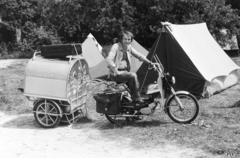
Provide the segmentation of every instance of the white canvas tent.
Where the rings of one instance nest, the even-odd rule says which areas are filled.
[[[94,37],[91,33],[90,33],[82,44],[82,51],[83,56],[87,61],[89,65],[89,68],[96,66],[100,62],[105,58],[102,55],[102,48],[101,46]]]
[[[200,24],[178,25],[171,24],[171,30],[169,26],[164,26],[163,30],[155,42],[151,50],[148,55],[148,59],[151,59],[154,54],[157,54],[161,61],[164,67],[166,72],[170,72],[170,74],[176,77],[176,84],[174,88],[177,90],[186,90],[194,94],[199,95],[204,95],[208,96],[221,91],[227,88],[236,84],[238,80],[237,71],[239,68],[226,54],[223,50],[214,39],[209,32],[205,23]],[[146,79],[145,85],[153,82],[157,75],[153,72],[149,72]],[[147,66],[143,64],[138,71],[139,79],[143,78],[144,74],[147,70]]]

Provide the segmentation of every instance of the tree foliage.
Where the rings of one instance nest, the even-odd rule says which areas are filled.
[[[8,49],[8,54],[15,52],[17,57],[24,57],[31,56],[34,50],[36,50],[40,45],[53,43],[52,40],[57,40],[57,38],[52,35],[51,31],[45,30],[41,27],[41,20],[42,16],[41,16],[43,0],[1,0],[0,5],[0,13],[3,24],[9,27],[3,27],[8,29],[6,32],[1,32],[2,36],[5,37],[9,36],[8,33],[11,32],[10,40],[7,40],[1,37],[0,42],[7,47],[2,50]],[[21,30],[21,42],[17,44],[15,32],[17,28]]]
[[[238,9],[239,11],[240,7],[240,1],[238,0],[226,0],[226,4],[228,5],[232,5],[230,6],[234,9]]]
[[[150,48],[157,37],[161,28],[161,22],[166,21],[176,24],[189,24],[206,22],[210,32],[223,47],[226,43],[226,38],[234,34],[239,34],[240,23],[239,20],[239,12],[240,4],[239,0],[153,0],[149,1],[137,0],[60,0],[0,0],[0,16],[2,20],[0,24],[0,42],[7,47],[2,50],[9,50],[8,43],[10,42],[14,50],[19,50],[23,52],[31,52],[37,49],[43,44],[62,43],[72,43],[83,42],[86,37],[89,33],[93,34],[101,44],[106,44],[111,43],[112,39],[117,36],[122,29],[127,29],[133,32],[138,42],[147,48]],[[21,42],[23,43],[16,45],[15,29],[21,29]],[[227,34],[223,34],[221,30],[227,30]]]

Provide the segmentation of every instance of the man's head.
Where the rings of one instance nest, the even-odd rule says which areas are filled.
[[[134,38],[134,35],[129,31],[122,31],[119,36],[120,41],[123,45],[127,46],[130,45]]]

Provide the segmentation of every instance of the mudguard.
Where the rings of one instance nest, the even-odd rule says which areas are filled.
[[[175,95],[182,94],[188,95],[191,94],[187,91],[177,91],[176,94],[173,94],[168,97],[165,102],[164,106],[167,107],[168,103]]]

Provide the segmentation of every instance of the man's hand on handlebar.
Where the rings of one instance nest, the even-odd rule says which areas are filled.
[[[156,67],[157,69],[158,63],[149,62],[151,63],[149,63],[150,65],[149,69],[154,69],[155,71]]]
[[[150,63],[153,68],[157,68],[155,67],[158,66],[158,63],[154,63],[152,62]]]

